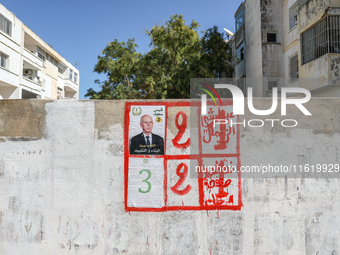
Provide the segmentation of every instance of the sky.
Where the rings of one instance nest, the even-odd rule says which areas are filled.
[[[86,99],[84,96],[89,88],[99,91],[100,87],[93,81],[97,79],[104,80],[105,76],[92,72],[98,60],[98,56],[109,42],[116,40],[125,42],[130,38],[135,38],[139,52],[144,53],[149,51],[150,38],[144,34],[145,29],[151,30],[154,25],[163,25],[173,14],[182,14],[188,25],[195,19],[201,26],[197,30],[201,36],[201,31],[217,25],[221,33],[224,27],[234,32],[235,28],[234,14],[242,1],[238,0],[208,1],[198,0],[174,0],[170,1],[156,0],[133,1],[99,0],[94,1],[84,0],[60,0],[56,1],[46,0],[0,0],[2,4],[13,13],[42,39],[49,44],[61,55],[73,65],[77,64],[80,75],[80,84],[79,99]]]

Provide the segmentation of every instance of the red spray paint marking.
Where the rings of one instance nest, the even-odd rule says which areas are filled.
[[[210,192],[214,187],[218,187],[218,193],[213,193],[212,195],[212,199],[209,199],[205,201],[205,205],[213,204],[214,205],[221,205],[225,203],[229,203],[234,200],[230,199],[233,195],[229,196],[228,190],[226,192],[225,190],[231,183],[231,179],[229,179],[224,182],[225,177],[224,176],[230,173],[228,172],[222,172],[218,173],[219,179],[210,179],[210,182],[208,178],[212,178],[217,173],[211,173],[207,172],[203,174],[205,175],[205,177],[203,181],[204,186],[206,186],[206,189]],[[224,167],[224,161],[226,160],[219,161],[221,162],[216,161],[215,167]],[[229,197],[229,201],[224,200]],[[227,168],[229,168],[228,165]]]
[[[125,165],[124,172],[124,194],[125,200],[124,204],[126,212],[127,210],[127,204],[128,186],[128,171],[129,155],[129,146],[128,131],[127,127],[129,127],[129,123],[130,119],[129,114],[131,107],[131,105],[126,105],[125,110],[124,127],[124,167]]]
[[[224,157],[237,157],[238,183],[238,205],[232,206],[231,210],[240,210],[243,205],[242,204],[241,175],[241,171],[239,171],[241,166],[240,155],[240,127],[238,126],[236,127],[237,131],[235,133],[235,128],[234,126],[232,130],[233,134],[236,134],[236,153],[235,155],[231,155],[217,156],[216,154],[208,155],[203,155],[202,150],[202,134],[203,134],[201,130],[202,129],[201,125],[198,125],[199,131],[199,144],[199,154],[203,157],[209,158]],[[199,201],[202,206],[204,203],[203,176],[203,173],[198,177],[202,179],[200,180],[199,181]],[[233,195],[231,195],[228,202],[233,204],[234,200],[233,199]],[[199,165],[203,166],[203,160],[198,160]],[[198,117],[200,117],[200,111],[198,108],[197,113]],[[224,206],[220,206],[216,209],[226,209],[222,207]],[[227,113],[226,117],[235,117],[231,115],[229,115]],[[231,104],[231,100],[229,104],[227,101],[225,105]],[[221,115],[223,111],[219,111],[219,115]],[[237,115],[237,122],[239,122],[239,118]],[[231,132],[230,128],[228,132]],[[218,141],[222,142],[221,139]],[[219,194],[220,192],[221,194],[221,188],[220,190]]]
[[[190,145],[190,138],[188,138],[186,142],[180,144],[178,143],[181,139],[187,127],[187,116],[185,112],[181,111],[179,111],[176,116],[175,119],[175,124],[179,131],[176,135],[174,139],[172,139],[172,142],[175,148],[176,147],[178,149],[184,149],[189,147]],[[179,117],[182,116],[182,123],[183,124],[179,125]]]
[[[205,129],[203,133],[204,133],[203,140],[204,143],[210,143],[212,138],[213,137],[217,137],[217,144],[213,146],[215,150],[223,150],[227,148],[227,144],[229,143],[230,136],[232,132],[234,130],[233,134],[235,134],[235,130],[231,127],[230,126],[227,130],[226,123],[224,123],[224,122],[218,125],[220,131],[214,131],[214,128],[215,124],[214,119],[227,119],[225,120],[229,121],[229,119],[234,118],[233,113],[229,114],[225,114],[225,110],[218,108],[218,114],[215,115],[211,107],[208,113],[210,117],[206,116],[205,115],[202,119],[202,126],[207,129]]]
[[[150,245],[148,242],[148,236],[147,238],[146,245],[150,246],[148,245]]]
[[[163,164],[164,162],[164,200],[165,208],[167,208],[167,196],[168,198],[167,193],[167,160],[164,160]]]
[[[241,166],[240,157],[240,126],[236,127],[237,131],[235,133],[235,126],[232,131],[237,136],[236,143],[236,153],[226,154],[202,153],[202,140],[201,125],[198,125],[199,131],[199,154],[193,155],[163,155],[155,157],[156,156],[142,155],[129,155],[129,128],[130,118],[129,114],[132,105],[154,105],[165,106],[166,113],[165,124],[166,122],[165,137],[167,132],[168,110],[169,107],[186,107],[193,106],[199,108],[201,102],[185,102],[127,102],[125,107],[124,130],[124,184],[125,210],[129,212],[134,211],[162,212],[167,211],[189,210],[193,211],[200,210],[206,210],[208,216],[208,210],[241,210],[242,205],[241,175],[240,170],[238,173],[238,205],[233,205],[234,202],[231,194],[227,205],[212,205],[206,206],[204,203],[203,176],[199,176],[198,180],[199,198],[199,206],[184,206],[184,204],[177,206],[167,206],[167,160],[174,160],[189,159],[198,161],[199,165],[203,165],[203,158],[216,158],[237,157],[237,169],[239,170]],[[129,157],[144,158],[164,158],[164,202],[165,206],[161,208],[141,208],[127,207],[128,181],[128,169]],[[224,101],[224,105],[231,105],[232,101],[230,100]],[[198,108],[198,116],[200,119],[200,112]],[[213,105],[209,101],[207,105]],[[239,123],[239,119],[237,116],[237,120]],[[164,139],[165,145],[166,143],[166,139]],[[166,151],[166,144],[165,149]]]
[[[176,194],[181,196],[185,195],[190,192],[191,188],[192,188],[191,185],[187,185],[183,190],[179,190],[180,187],[184,182],[187,176],[188,172],[188,166],[184,163],[180,163],[177,168],[176,171],[176,173],[180,178],[176,184],[170,189]],[[183,167],[183,172],[181,173],[180,171]]]

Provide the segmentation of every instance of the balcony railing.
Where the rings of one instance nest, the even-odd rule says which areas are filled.
[[[23,56],[27,58],[27,60],[31,61],[31,64],[35,64],[39,66],[40,69],[43,65],[44,67],[43,61],[27,49],[25,48],[24,47]]]
[[[67,79],[64,79],[64,87],[68,87],[73,90],[76,91],[78,91],[78,84],[76,84],[72,79],[71,81],[68,77]]]
[[[301,34],[301,45],[302,65],[314,60],[326,54],[331,53],[340,53],[340,16],[331,15],[326,17],[317,23],[311,28]]]
[[[42,85],[42,83],[39,77],[37,76],[35,76],[23,75],[23,77],[39,85]]]

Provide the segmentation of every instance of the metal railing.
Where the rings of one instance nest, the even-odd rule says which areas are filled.
[[[42,85],[42,83],[39,77],[35,76],[27,75],[23,75],[23,77],[39,85]]]
[[[243,41],[245,37],[245,25],[243,24],[237,32],[235,36],[235,48],[238,48],[239,46]]]
[[[303,65],[328,53],[340,53],[340,16],[328,16],[323,19],[314,25],[313,27],[301,34],[301,45],[302,65]]]

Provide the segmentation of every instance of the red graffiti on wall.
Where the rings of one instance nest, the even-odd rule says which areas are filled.
[[[178,129],[179,130],[174,139],[172,139],[172,142],[175,148],[176,147],[178,149],[184,149],[189,147],[190,145],[190,138],[188,138],[186,142],[179,144],[179,142],[183,136],[187,127],[187,116],[184,111],[179,111],[176,115],[175,120],[175,124]],[[182,124],[179,124],[179,119],[180,115],[182,118]]]
[[[233,115],[229,108],[221,107],[207,103],[211,106],[207,116],[201,116],[198,102],[181,102],[127,102],[125,110],[125,135],[124,133],[125,145],[124,153],[125,159],[125,207],[126,211],[160,211],[183,210],[240,210],[242,206],[241,181],[241,173],[232,171],[231,166],[240,170],[239,128],[228,124],[231,119],[238,121],[238,117]],[[143,158],[147,159],[160,158],[164,159],[164,186],[164,206],[159,208],[149,207],[141,207],[127,206],[127,201],[129,174],[129,158]],[[133,106],[152,106],[165,106],[166,115],[165,120],[164,155],[132,155],[128,154],[129,148],[129,114]],[[170,145],[179,150],[177,153],[174,149],[169,150],[167,146],[168,114],[168,110],[173,107],[197,107],[197,118],[193,117],[198,120],[198,135],[197,139],[198,148],[197,152],[191,148],[193,137],[187,138],[185,142],[180,142],[183,137],[188,135],[188,115],[182,110],[178,111],[173,122],[179,131],[171,141]],[[225,167],[226,171],[217,173],[207,171],[203,173],[197,173],[198,177],[192,178],[189,169],[189,164],[186,162],[196,162],[200,165],[208,164],[212,159],[216,167]],[[142,173],[146,176],[141,180],[145,183],[151,183],[153,179]],[[214,126],[214,119],[223,119],[227,121]],[[192,204],[192,198],[198,196],[196,204]],[[224,105],[231,105],[232,101],[224,101]],[[173,199],[171,205],[169,203],[169,198]],[[183,149],[190,149],[190,155],[188,151]],[[147,191],[144,185],[143,191]]]
[[[180,187],[184,182],[187,176],[188,172],[188,166],[184,163],[180,163],[182,164],[179,164],[176,170],[176,173],[180,178],[176,184],[172,187],[171,188],[172,191],[178,195],[182,196],[188,194],[192,188],[191,185],[187,185],[183,190],[179,190]],[[182,168],[183,168],[183,172],[180,172]]]
[[[216,121],[214,122],[216,119],[229,121],[232,118],[234,118],[233,113],[225,113],[225,110],[218,108],[218,114],[214,114],[214,113],[211,107],[208,113],[210,117],[206,116],[205,115],[202,119],[202,124],[204,136],[203,137],[203,142],[206,143],[210,143],[213,136],[217,137],[217,144],[213,146],[215,150],[223,150],[227,148],[227,144],[229,143],[229,139],[231,134],[235,135],[235,126],[231,127],[227,126],[225,122],[220,123]],[[219,127],[219,131],[214,131],[214,126]]]

